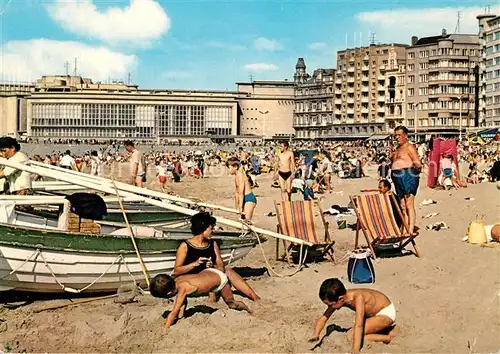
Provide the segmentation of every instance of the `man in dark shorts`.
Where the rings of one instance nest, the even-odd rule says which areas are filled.
[[[422,167],[418,154],[413,144],[408,141],[408,129],[402,125],[395,128],[395,134],[398,141],[398,148],[390,154],[390,159],[392,160],[391,173],[392,180],[395,186],[396,194],[401,201],[401,206],[406,220],[409,226],[410,233],[414,233],[416,220],[415,199],[419,185],[420,174]]]

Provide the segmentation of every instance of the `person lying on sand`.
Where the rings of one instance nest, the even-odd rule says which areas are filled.
[[[191,295],[196,296],[207,295],[211,292],[220,293],[222,297],[230,309],[238,310],[239,311],[244,310],[250,313],[250,309],[242,302],[235,300],[228,282],[227,276],[219,270],[214,268],[207,268],[197,274],[193,274],[180,276],[175,279],[165,274],[159,274],[152,279],[150,285],[150,292],[154,297],[165,298],[169,298],[176,296],[174,305],[165,322],[164,327],[164,332],[168,330],[174,322],[178,316],[182,319],[187,303],[187,297]]]
[[[395,326],[396,316],[396,310],[394,305],[386,295],[378,291],[370,289],[357,289],[347,290],[341,281],[336,278],[331,278],[324,281],[320,288],[319,297],[328,307],[322,316],[317,320],[311,342],[318,341],[321,333],[328,320],[336,310],[345,307],[350,309],[356,312],[355,319],[355,325],[347,333],[349,339],[352,343],[352,353],[359,353],[363,340],[388,343],[396,336]]]

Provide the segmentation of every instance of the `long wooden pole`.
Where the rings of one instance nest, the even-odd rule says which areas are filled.
[[[185,198],[174,196],[161,192],[135,186],[120,182],[116,182],[118,190],[123,190],[146,196],[165,199],[175,202],[200,206],[203,207],[239,214],[239,211],[233,208],[226,207],[202,202],[198,202]],[[96,181],[112,184],[111,180],[107,178],[97,176],[93,176],[82,172],[64,169],[60,167],[46,164],[35,161],[30,161],[30,165],[34,165],[40,167],[69,174],[83,178],[90,181]]]
[[[128,220],[125,210],[123,206],[122,199],[119,195],[119,192],[113,180],[113,185],[117,196],[118,196],[119,205],[129,232],[130,237],[140,264],[148,287],[148,289],[150,285],[149,276],[146,267],[144,263],[141,255],[136,243],[135,239],[134,234]]]
[[[21,196],[17,195],[0,195],[0,200],[5,201],[12,201],[19,205],[27,205],[31,204],[35,205],[56,204],[64,204],[65,198],[64,196],[37,196],[39,195],[31,196],[25,195]],[[143,197],[135,198],[127,197],[122,199],[127,202],[141,202],[146,199]],[[103,197],[104,202],[109,203],[114,203],[120,200],[116,197]]]
[[[80,179],[68,173],[45,169],[34,166],[30,166],[13,161],[8,160],[4,158],[0,158],[0,165],[8,166],[12,168],[47,177],[56,179],[95,190],[110,194],[117,194],[111,186],[100,184],[96,182]],[[221,224],[239,229],[250,230],[256,233],[278,238],[296,244],[303,244],[309,246],[314,245],[310,242],[304,241],[296,238],[246,224],[241,221],[237,221],[217,216],[215,216],[217,222]],[[187,215],[196,215],[198,211],[172,204],[145,197],[143,202]],[[140,196],[130,192],[120,191],[120,196],[132,197],[139,198]]]

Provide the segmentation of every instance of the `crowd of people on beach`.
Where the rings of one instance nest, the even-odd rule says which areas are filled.
[[[103,177],[105,165],[128,163],[128,183],[143,188],[153,174],[162,189],[169,183],[178,183],[187,178],[211,178],[210,168],[214,166],[222,168],[234,177],[234,204],[244,222],[251,223],[257,204],[257,197],[253,190],[258,187],[258,175],[273,173],[273,187],[280,188],[282,201],[291,201],[295,192],[303,201],[316,200],[319,193],[329,194],[334,190],[333,177],[354,179],[364,177],[367,164],[376,165],[379,183],[377,190],[386,194],[393,189],[402,211],[403,222],[408,225],[411,234],[418,234],[415,200],[419,187],[421,173],[435,167],[437,179],[436,187],[447,189],[464,187],[469,184],[500,180],[500,146],[497,142],[487,146],[459,143],[455,153],[444,153],[439,156],[439,166],[432,166],[432,142],[416,144],[411,143],[407,127],[401,126],[394,130],[395,140],[368,142],[332,142],[292,145],[287,141],[275,142],[264,146],[247,148],[223,146],[200,149],[198,145],[189,150],[176,153],[173,149],[142,151],[130,140],[122,144],[106,145],[97,150],[92,150],[78,157],[69,150],[44,156],[34,155],[30,159],[64,168]],[[205,211],[191,217],[192,237],[181,244],[177,251],[173,275],[160,274],[152,279],[150,289],[152,296],[167,298],[176,297],[173,307],[166,319],[165,330],[171,327],[177,318],[182,318],[188,296],[196,295],[219,294],[231,309],[251,311],[248,306],[234,298],[232,287],[256,302],[260,298],[244,279],[234,271],[225,267],[217,243],[211,238],[217,220]],[[327,321],[336,310],[344,307],[355,311],[355,325],[348,333],[354,352],[359,352],[364,339],[389,343],[395,336],[396,308],[384,293],[370,289],[347,289],[339,279],[326,279],[319,289],[319,298],[328,308],[315,324],[311,341],[318,341]],[[0,170],[0,181],[6,181],[4,192],[12,194],[31,194],[33,175],[7,166]],[[29,162],[29,157],[21,151],[21,145],[14,138],[4,137],[0,139],[0,155],[6,159],[25,164]],[[467,176],[461,176],[459,163],[469,163]]]

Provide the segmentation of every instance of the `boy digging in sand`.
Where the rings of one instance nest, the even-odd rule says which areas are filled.
[[[150,292],[154,297],[165,298],[170,298],[177,295],[174,305],[165,322],[164,327],[164,332],[166,332],[174,322],[177,317],[182,318],[187,304],[187,297],[191,295],[206,295],[212,292],[216,293],[220,292],[222,297],[230,309],[239,310],[244,310],[250,313],[250,310],[243,302],[235,301],[225,273],[215,268],[207,268],[199,273],[179,276],[175,280],[171,277],[165,274],[159,274],[152,279],[150,285]],[[203,259],[204,262],[209,262],[209,259]]]
[[[354,327],[349,330],[347,334],[349,339],[352,343],[352,353],[359,353],[363,340],[388,343],[396,336],[395,330],[396,310],[394,305],[388,297],[382,293],[378,291],[370,289],[357,289],[347,290],[339,279],[335,278],[331,278],[324,281],[320,288],[319,294],[320,298],[328,307],[321,318],[316,323],[313,336],[310,340],[311,342],[318,341],[321,332],[334,311],[344,307],[346,307],[356,312]]]

